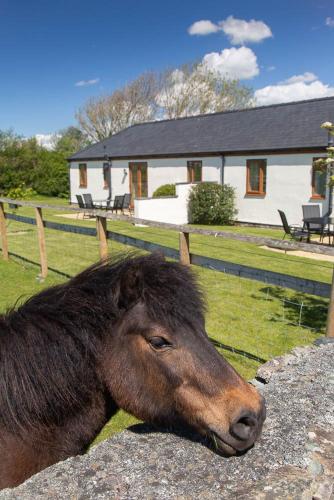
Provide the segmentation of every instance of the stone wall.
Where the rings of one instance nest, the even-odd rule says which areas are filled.
[[[157,431],[144,425],[137,426],[113,437],[93,449],[85,456],[75,457],[46,469],[13,490],[3,490],[0,494],[0,499],[111,499],[190,499],[194,498],[209,499],[278,499],[329,500],[333,494],[334,456],[334,343],[318,347],[298,348],[288,355],[271,361],[261,367],[255,382],[267,400],[267,417],[261,439],[245,456],[226,459],[217,455],[194,437],[182,437],[170,433]]]

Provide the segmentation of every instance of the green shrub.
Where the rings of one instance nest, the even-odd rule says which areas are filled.
[[[69,171],[65,153],[58,151],[50,151],[43,148],[38,145],[35,139],[23,140],[13,137],[8,133],[0,133],[0,194],[8,194],[12,189],[15,196],[16,189],[22,189],[22,185],[26,189],[30,188],[39,194],[50,196],[56,196],[67,197],[69,192]]]
[[[176,191],[175,184],[165,184],[156,189],[153,194],[153,198],[168,196],[174,196],[176,195]]]
[[[228,185],[221,185],[213,183],[200,183],[193,187],[190,193],[188,207],[190,218],[190,222],[198,224],[215,224],[220,225],[229,224],[233,224],[237,213],[235,206],[235,189]]]
[[[9,189],[6,193],[6,197],[10,198],[11,199],[25,199],[30,198],[37,194],[35,190],[29,187],[26,187],[24,183],[21,183],[18,187]]]

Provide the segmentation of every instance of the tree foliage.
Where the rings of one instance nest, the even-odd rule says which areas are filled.
[[[324,172],[328,172],[329,181],[329,185],[334,188],[334,150],[333,141],[331,142],[333,143],[326,148],[327,152],[327,158],[320,158],[314,161],[314,166],[319,170]],[[324,122],[320,127],[328,131],[329,139],[332,135],[334,138],[334,124],[331,122]]]
[[[193,187],[190,193],[189,198],[188,208],[190,216],[190,222],[198,224],[217,224],[221,225],[226,224],[233,224],[237,213],[235,206],[235,189],[228,185],[221,185],[213,183],[204,183],[206,182],[197,184]]]
[[[196,115],[244,108],[249,107],[252,103],[252,91],[248,88],[240,84],[239,80],[232,80],[224,77],[216,71],[210,70],[202,64],[187,64],[178,69],[169,70],[162,74],[161,80],[160,91],[156,99],[161,108],[161,112],[164,117],[171,119]]]
[[[237,80],[231,80],[224,77],[219,72],[210,70],[201,63],[185,65],[177,69],[173,69],[160,73],[144,73],[136,79],[122,88],[116,90],[111,94],[89,99],[76,114],[76,118],[83,133],[93,142],[101,141],[125,128],[138,123],[165,118],[170,119],[220,111],[239,109],[251,106],[253,102],[251,89],[244,86]]]
[[[1,131],[0,136],[0,194],[7,195],[14,190],[20,189],[22,192],[29,189],[41,194],[52,196],[61,196],[66,197],[69,193],[69,177],[67,159],[66,161],[67,153],[56,151],[50,151],[38,145],[35,138],[25,140],[16,135],[11,131]]]
[[[132,82],[108,95],[90,99],[82,108],[77,111],[76,116],[81,129],[91,141],[96,142],[100,141],[112,135],[129,126],[154,119],[155,115],[155,97],[157,90],[157,83],[155,75],[151,73],[144,73]]]
[[[60,131],[55,135],[54,146],[54,150],[68,157],[80,150],[88,146],[90,143],[86,135],[78,128],[73,126],[70,126]]]

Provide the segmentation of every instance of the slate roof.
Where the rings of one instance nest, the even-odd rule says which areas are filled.
[[[327,144],[327,131],[320,128],[321,123],[328,121],[334,122],[334,97],[325,98],[266,106],[252,108],[244,110],[223,112],[178,119],[150,122],[132,126],[111,137],[80,151],[72,156],[69,160],[77,160],[102,159],[107,155],[112,158],[124,158],[167,155],[177,155],[207,153],[228,153],[311,148],[324,148]]]

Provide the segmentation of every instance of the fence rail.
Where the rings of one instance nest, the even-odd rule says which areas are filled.
[[[150,227],[177,231],[186,234],[197,234],[205,236],[214,236],[218,238],[223,238],[261,245],[265,245],[270,247],[288,251],[293,250],[299,250],[311,253],[316,253],[325,255],[334,256],[334,247],[325,247],[322,245],[291,241],[279,240],[256,236],[252,236],[225,231],[220,231],[192,227],[187,225],[177,225],[169,223],[159,222],[122,215],[114,214],[105,210],[91,209],[85,209],[85,213],[89,214],[95,217],[101,217],[110,220],[128,222],[135,224],[144,225]],[[70,205],[66,206],[60,206],[41,203],[36,203],[0,197],[0,204],[7,203],[13,206],[21,206],[33,208],[49,209],[51,210],[80,213],[82,209]]]
[[[8,260],[9,252],[5,218],[37,226],[41,269],[41,276],[46,277],[48,269],[44,229],[47,228],[60,231],[98,237],[100,244],[100,257],[103,259],[107,257],[107,240],[109,239],[148,251],[161,251],[165,256],[175,259],[179,259],[181,263],[188,265],[191,264],[219,271],[244,278],[309,294],[324,297],[331,297],[327,327],[327,336],[334,336],[334,297],[333,288],[329,284],[253,267],[191,253],[190,248],[190,234],[197,234],[215,236],[242,241],[288,249],[303,249],[310,244],[281,242],[267,238],[254,237],[232,233],[225,231],[215,231],[150,221],[112,214],[102,210],[90,210],[89,212],[96,217],[96,229],[92,228],[43,220],[42,208],[53,209],[59,211],[66,211],[81,212],[77,207],[64,207],[0,198],[0,228],[2,243],[3,259]],[[107,230],[107,220],[119,220],[134,223],[141,223],[147,226],[173,230],[179,232],[179,250],[141,239]],[[12,207],[19,206],[35,208],[35,218],[5,212],[3,203],[9,203]],[[334,255],[334,248],[323,248],[319,245],[312,245],[312,251],[329,255]],[[311,252],[310,247],[306,251]]]

